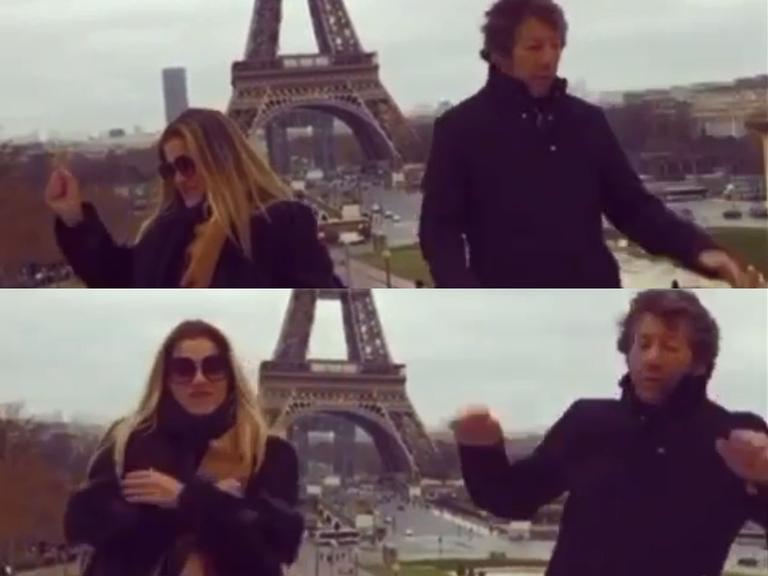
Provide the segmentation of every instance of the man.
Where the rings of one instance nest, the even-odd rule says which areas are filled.
[[[485,409],[469,409],[454,424],[466,489],[477,506],[503,518],[530,519],[540,507],[568,492],[558,538],[546,575],[552,576],[699,576],[720,574],[733,541],[747,519],[768,525],[768,439],[765,422],[754,414],[730,412],[707,398],[707,385],[716,363],[720,335],[716,322],[691,292],[676,290],[651,290],[638,294],[622,324],[617,348],[627,357],[628,373],[621,381],[621,400],[582,400],[575,402],[552,428],[530,456],[510,464],[505,455],[501,426]]]
[[[566,93],[567,82],[556,75],[567,35],[567,24],[561,8],[551,0],[498,0],[486,14],[483,57],[489,64],[489,80],[480,92],[444,114],[435,123],[432,150],[423,183],[424,196],[420,229],[421,246],[437,287],[620,287],[619,267],[603,240],[602,217],[606,216],[618,229],[650,253],[669,256],[691,270],[727,281],[734,286],[765,286],[754,269],[746,271],[699,228],[675,216],[661,201],[647,192],[633,170],[600,109]]]

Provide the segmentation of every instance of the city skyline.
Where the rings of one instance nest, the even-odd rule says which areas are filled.
[[[214,5],[201,1],[166,0],[162,2],[137,0],[131,4],[82,0],[75,6],[50,0],[5,0],[0,7],[0,65],[5,70],[3,104],[0,120],[4,137],[39,131],[92,133],[111,127],[143,126],[151,132],[163,126],[163,104],[158,72],[171,65],[184,66],[189,72],[191,105],[224,108],[230,95],[230,63],[242,56],[253,0],[232,0]],[[571,29],[562,69],[563,75],[595,92],[636,90],[702,82],[715,82],[764,73],[768,43],[763,24],[768,16],[768,8],[762,0],[705,0],[691,9],[692,0],[655,0],[641,4],[616,5],[604,0],[578,0],[566,6]],[[384,82],[405,111],[446,100],[457,102],[479,89],[487,71],[477,56],[483,12],[490,3],[461,0],[421,0],[417,5],[407,0],[393,0],[385,5],[373,0],[347,0],[347,5],[365,49],[379,52]],[[284,53],[315,51],[305,2],[286,2],[282,48]],[[56,44],[58,66],[43,47]],[[25,54],[25,67],[17,66],[18,54]],[[440,26],[434,25],[439,14]]]
[[[618,397],[617,381],[625,371],[624,360],[616,350],[617,323],[636,291],[466,291],[380,291],[374,294],[393,360],[407,365],[407,393],[429,429],[443,429],[460,408],[473,403],[491,405],[509,434],[544,431],[579,397]],[[229,334],[236,352],[244,362],[255,387],[259,362],[270,357],[276,344],[290,291],[215,291],[210,293],[149,291],[16,291],[7,293],[0,303],[5,329],[0,337],[3,361],[0,365],[0,403],[23,402],[30,413],[98,416],[104,424],[129,412],[136,405],[160,342],[179,320],[203,317]],[[696,292],[722,326],[722,350],[710,389],[712,397],[729,409],[751,411],[766,417],[768,370],[766,366],[768,291],[701,290]],[[319,306],[310,353],[315,358],[340,358],[345,348],[339,310],[327,302]]]

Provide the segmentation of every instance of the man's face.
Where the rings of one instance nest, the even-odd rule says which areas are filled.
[[[662,404],[675,389],[682,377],[691,372],[702,373],[701,369],[694,369],[693,354],[690,346],[689,327],[686,322],[666,323],[657,316],[648,313],[641,316],[636,323],[633,341],[627,359],[632,384],[638,399],[650,404]]]
[[[492,60],[501,71],[524,82],[534,97],[542,97],[548,94],[556,78],[563,47],[560,33],[547,24],[535,18],[527,18],[519,27],[516,34],[516,41],[511,54],[507,56],[493,55]]]

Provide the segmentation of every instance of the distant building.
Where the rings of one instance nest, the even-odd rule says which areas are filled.
[[[189,108],[186,75],[186,70],[183,68],[167,68],[162,71],[164,96],[165,104],[166,122],[170,123],[180,116],[183,112]]]
[[[599,93],[595,96],[594,103],[604,108],[619,106],[623,104],[624,100],[624,92],[618,91],[604,91]]]
[[[441,100],[438,104],[434,112],[435,116],[440,116],[452,108],[454,107],[453,103],[447,100]]]
[[[695,89],[691,97],[692,115],[700,132],[711,136],[730,137],[741,137],[748,133],[747,124],[748,119],[756,115],[766,114],[768,110],[768,76],[761,76],[751,79],[738,80],[733,83]]]
[[[598,102],[598,95],[591,92],[588,87],[586,81],[582,78],[573,80],[569,80],[568,87],[568,93],[571,95],[591,103]]]
[[[710,83],[701,83],[664,89],[629,92],[624,94],[624,104],[643,103],[653,102],[661,113],[669,112],[677,106],[676,102],[683,102],[690,106],[690,116],[693,121],[695,133],[718,137],[742,137],[748,132],[747,125],[748,119],[757,115],[764,114],[768,111],[768,74],[749,78],[739,79],[732,82]]]
[[[97,137],[64,139],[53,141],[43,142],[36,146],[29,146],[25,155],[27,157],[34,153],[46,154],[56,149],[66,148],[68,152],[85,156],[91,158],[103,158],[111,151],[116,153],[132,150],[141,150],[154,147],[159,139],[159,133],[135,133],[129,134],[120,128],[102,133]]]

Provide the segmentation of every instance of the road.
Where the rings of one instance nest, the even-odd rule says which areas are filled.
[[[619,263],[623,286],[636,289],[666,287],[671,285],[674,279],[683,287],[727,287],[724,283],[707,279],[677,266],[667,261],[654,261],[632,255],[620,249],[612,248]],[[379,189],[370,189],[363,194],[363,206],[369,210],[376,203],[385,211],[390,211],[401,218],[400,223],[383,218],[381,225],[391,247],[410,245],[418,242],[418,228],[422,198],[421,194]],[[671,205],[674,210],[690,209],[699,224],[705,227],[739,227],[768,229],[768,222],[746,216],[741,220],[726,220],[722,215],[723,211],[733,206],[737,207],[746,214],[752,203],[746,202],[727,202],[716,198],[691,202],[682,202]],[[353,248],[353,253],[370,251],[368,247]],[[543,217],[541,225],[546,225],[546,221]]]
[[[508,557],[542,560],[549,560],[554,548],[554,541],[527,541],[513,540],[501,535],[491,534],[485,526],[436,509],[410,505],[396,500],[391,502],[380,503],[375,507],[380,518],[392,517],[387,543],[396,546],[400,560],[413,560],[446,557],[455,558],[486,558],[493,552],[502,552]],[[734,544],[726,565],[726,569],[762,576],[768,576],[768,552],[760,541],[753,544]],[[381,550],[377,549],[360,552],[364,563],[377,563],[381,561]],[[751,570],[737,565],[739,558],[755,558],[760,568]]]
[[[363,193],[362,201],[365,209],[370,210],[374,204],[378,204],[385,211],[390,211],[400,217],[401,221],[384,220],[383,227],[391,246],[412,244],[417,241],[418,225],[421,209],[422,195],[418,193],[379,189],[371,189]],[[753,202],[731,202],[718,199],[707,199],[688,202],[677,202],[668,205],[674,211],[690,210],[698,224],[706,228],[713,227],[735,227],[768,229],[768,220],[749,217],[748,212]],[[739,220],[727,220],[722,213],[732,207],[738,208],[745,216]],[[546,225],[546,215],[542,214],[542,225]]]
[[[392,502],[378,506],[380,515],[393,517],[392,528],[388,540],[397,548],[401,558],[413,560],[427,558],[449,557],[454,558],[486,558],[493,552],[503,552],[509,556],[532,559],[549,559],[554,545],[550,542],[514,542],[507,538],[490,533],[486,527],[434,509]],[[403,510],[399,510],[398,506],[403,506]]]
[[[299,557],[296,563],[289,568],[285,576],[372,576],[371,574],[353,562],[342,560],[332,563],[327,560],[327,555],[322,555],[309,539],[306,539],[300,551]],[[377,558],[377,563],[380,563],[381,555],[379,554]]]

